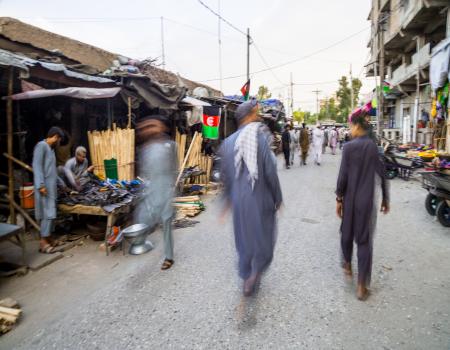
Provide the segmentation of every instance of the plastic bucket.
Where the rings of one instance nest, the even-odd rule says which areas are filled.
[[[22,208],[27,209],[32,209],[35,207],[34,194],[34,188],[35,187],[30,184],[23,184],[25,185],[20,187],[20,203]]]
[[[104,160],[105,172],[107,178],[111,179],[118,180],[118,170],[117,159],[111,158],[113,159],[108,160]]]

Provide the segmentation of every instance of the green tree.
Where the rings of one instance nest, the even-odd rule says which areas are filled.
[[[328,99],[325,99],[321,105],[319,115],[319,120],[336,120],[338,115],[338,107],[336,106],[336,102],[335,98],[332,97]]]
[[[262,85],[258,88],[257,99],[260,100],[271,98],[272,95],[267,87],[263,85]]]
[[[339,82],[339,88],[336,93],[339,102],[337,116],[336,121],[342,123],[346,121],[348,116],[351,112],[352,102],[351,97],[351,93],[353,89],[353,106],[356,107],[359,101],[359,94],[362,84],[360,80],[356,78],[351,81],[351,88],[348,80],[346,76],[342,76]]]

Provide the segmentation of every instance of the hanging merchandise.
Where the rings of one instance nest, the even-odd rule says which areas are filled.
[[[440,88],[443,87],[448,80],[450,75],[450,38],[447,38],[433,48],[431,57],[430,68],[430,82],[433,90],[435,91]]]
[[[437,114],[437,100],[436,98],[437,97],[433,98],[431,110],[431,116],[433,119],[436,118]]]
[[[202,123],[203,110],[203,106],[193,106],[192,111],[193,112],[189,111],[186,112],[187,122],[188,126],[191,126],[197,124]]]
[[[203,137],[210,139],[219,139],[219,128],[220,122],[221,108],[213,106],[204,106],[203,109]]]

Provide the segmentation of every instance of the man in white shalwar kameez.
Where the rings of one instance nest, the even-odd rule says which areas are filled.
[[[320,125],[319,123],[313,131],[313,138],[312,142],[313,152],[315,164],[319,165],[319,167],[321,163],[322,153],[323,149],[322,149],[324,141],[324,136],[325,138],[324,131],[320,129]]]

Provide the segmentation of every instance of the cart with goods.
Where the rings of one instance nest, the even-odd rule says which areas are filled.
[[[450,176],[441,172],[422,173],[422,185],[428,192],[425,202],[426,211],[431,215],[436,215],[439,222],[446,227],[450,227]]]

